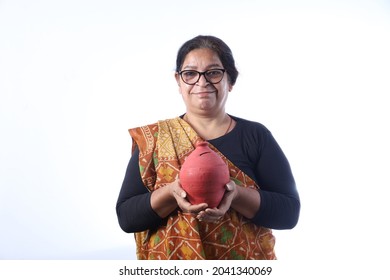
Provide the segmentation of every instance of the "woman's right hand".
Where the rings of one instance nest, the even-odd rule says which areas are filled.
[[[180,181],[181,180],[177,179],[169,185],[171,192],[177,203],[177,204],[182,211],[188,213],[192,213],[196,214],[206,209],[209,206],[205,203],[197,204],[195,205],[190,203],[187,199],[187,194],[181,186]]]

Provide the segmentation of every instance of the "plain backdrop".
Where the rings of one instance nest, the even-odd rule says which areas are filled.
[[[317,260],[323,268],[327,262],[342,266],[346,260],[354,265],[361,261],[376,259],[389,250],[388,231],[389,150],[390,38],[390,5],[388,1],[365,0],[303,1],[256,1],[252,0],[234,1],[171,1],[78,0],[56,1],[0,0],[0,259],[10,260],[63,259],[135,259],[134,237],[120,230],[116,217],[115,206],[131,150],[129,128],[184,114],[184,107],[174,79],[176,53],[181,44],[199,34],[218,36],[232,48],[240,75],[227,103],[227,113],[262,123],[270,129],[290,161],[302,200],[301,218],[296,228],[286,231],[274,231],[277,240],[276,249],[278,259],[296,261]]]

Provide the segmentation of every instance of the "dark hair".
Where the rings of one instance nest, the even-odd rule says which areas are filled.
[[[179,73],[184,62],[186,55],[193,50],[198,49],[205,48],[213,50],[219,57],[221,61],[224,68],[225,68],[229,78],[230,83],[233,85],[235,84],[238,74],[232,52],[228,45],[218,38],[213,36],[208,36],[200,35],[188,41],[183,44],[180,48],[177,55],[176,64],[176,71]]]

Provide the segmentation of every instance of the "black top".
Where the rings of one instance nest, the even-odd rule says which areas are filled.
[[[227,157],[231,162],[255,181],[260,187],[261,204],[257,214],[250,220],[257,225],[273,229],[291,229],[298,223],[300,209],[300,201],[291,169],[288,160],[269,130],[263,124],[231,116],[236,122],[234,129],[224,136],[208,141]],[[164,219],[160,218],[151,207],[150,198],[151,194],[144,185],[141,178],[138,163],[139,150],[136,148],[129,162],[117,202],[116,209],[120,227],[126,232],[136,232],[154,228],[164,223]]]

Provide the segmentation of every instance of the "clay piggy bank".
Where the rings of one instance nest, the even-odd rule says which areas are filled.
[[[192,204],[207,203],[209,208],[213,208],[218,206],[225,192],[225,186],[229,181],[230,179],[228,166],[217,153],[210,149],[207,142],[201,142],[196,145],[195,150],[187,157],[180,171],[179,175],[180,183],[187,194],[187,198]]]

